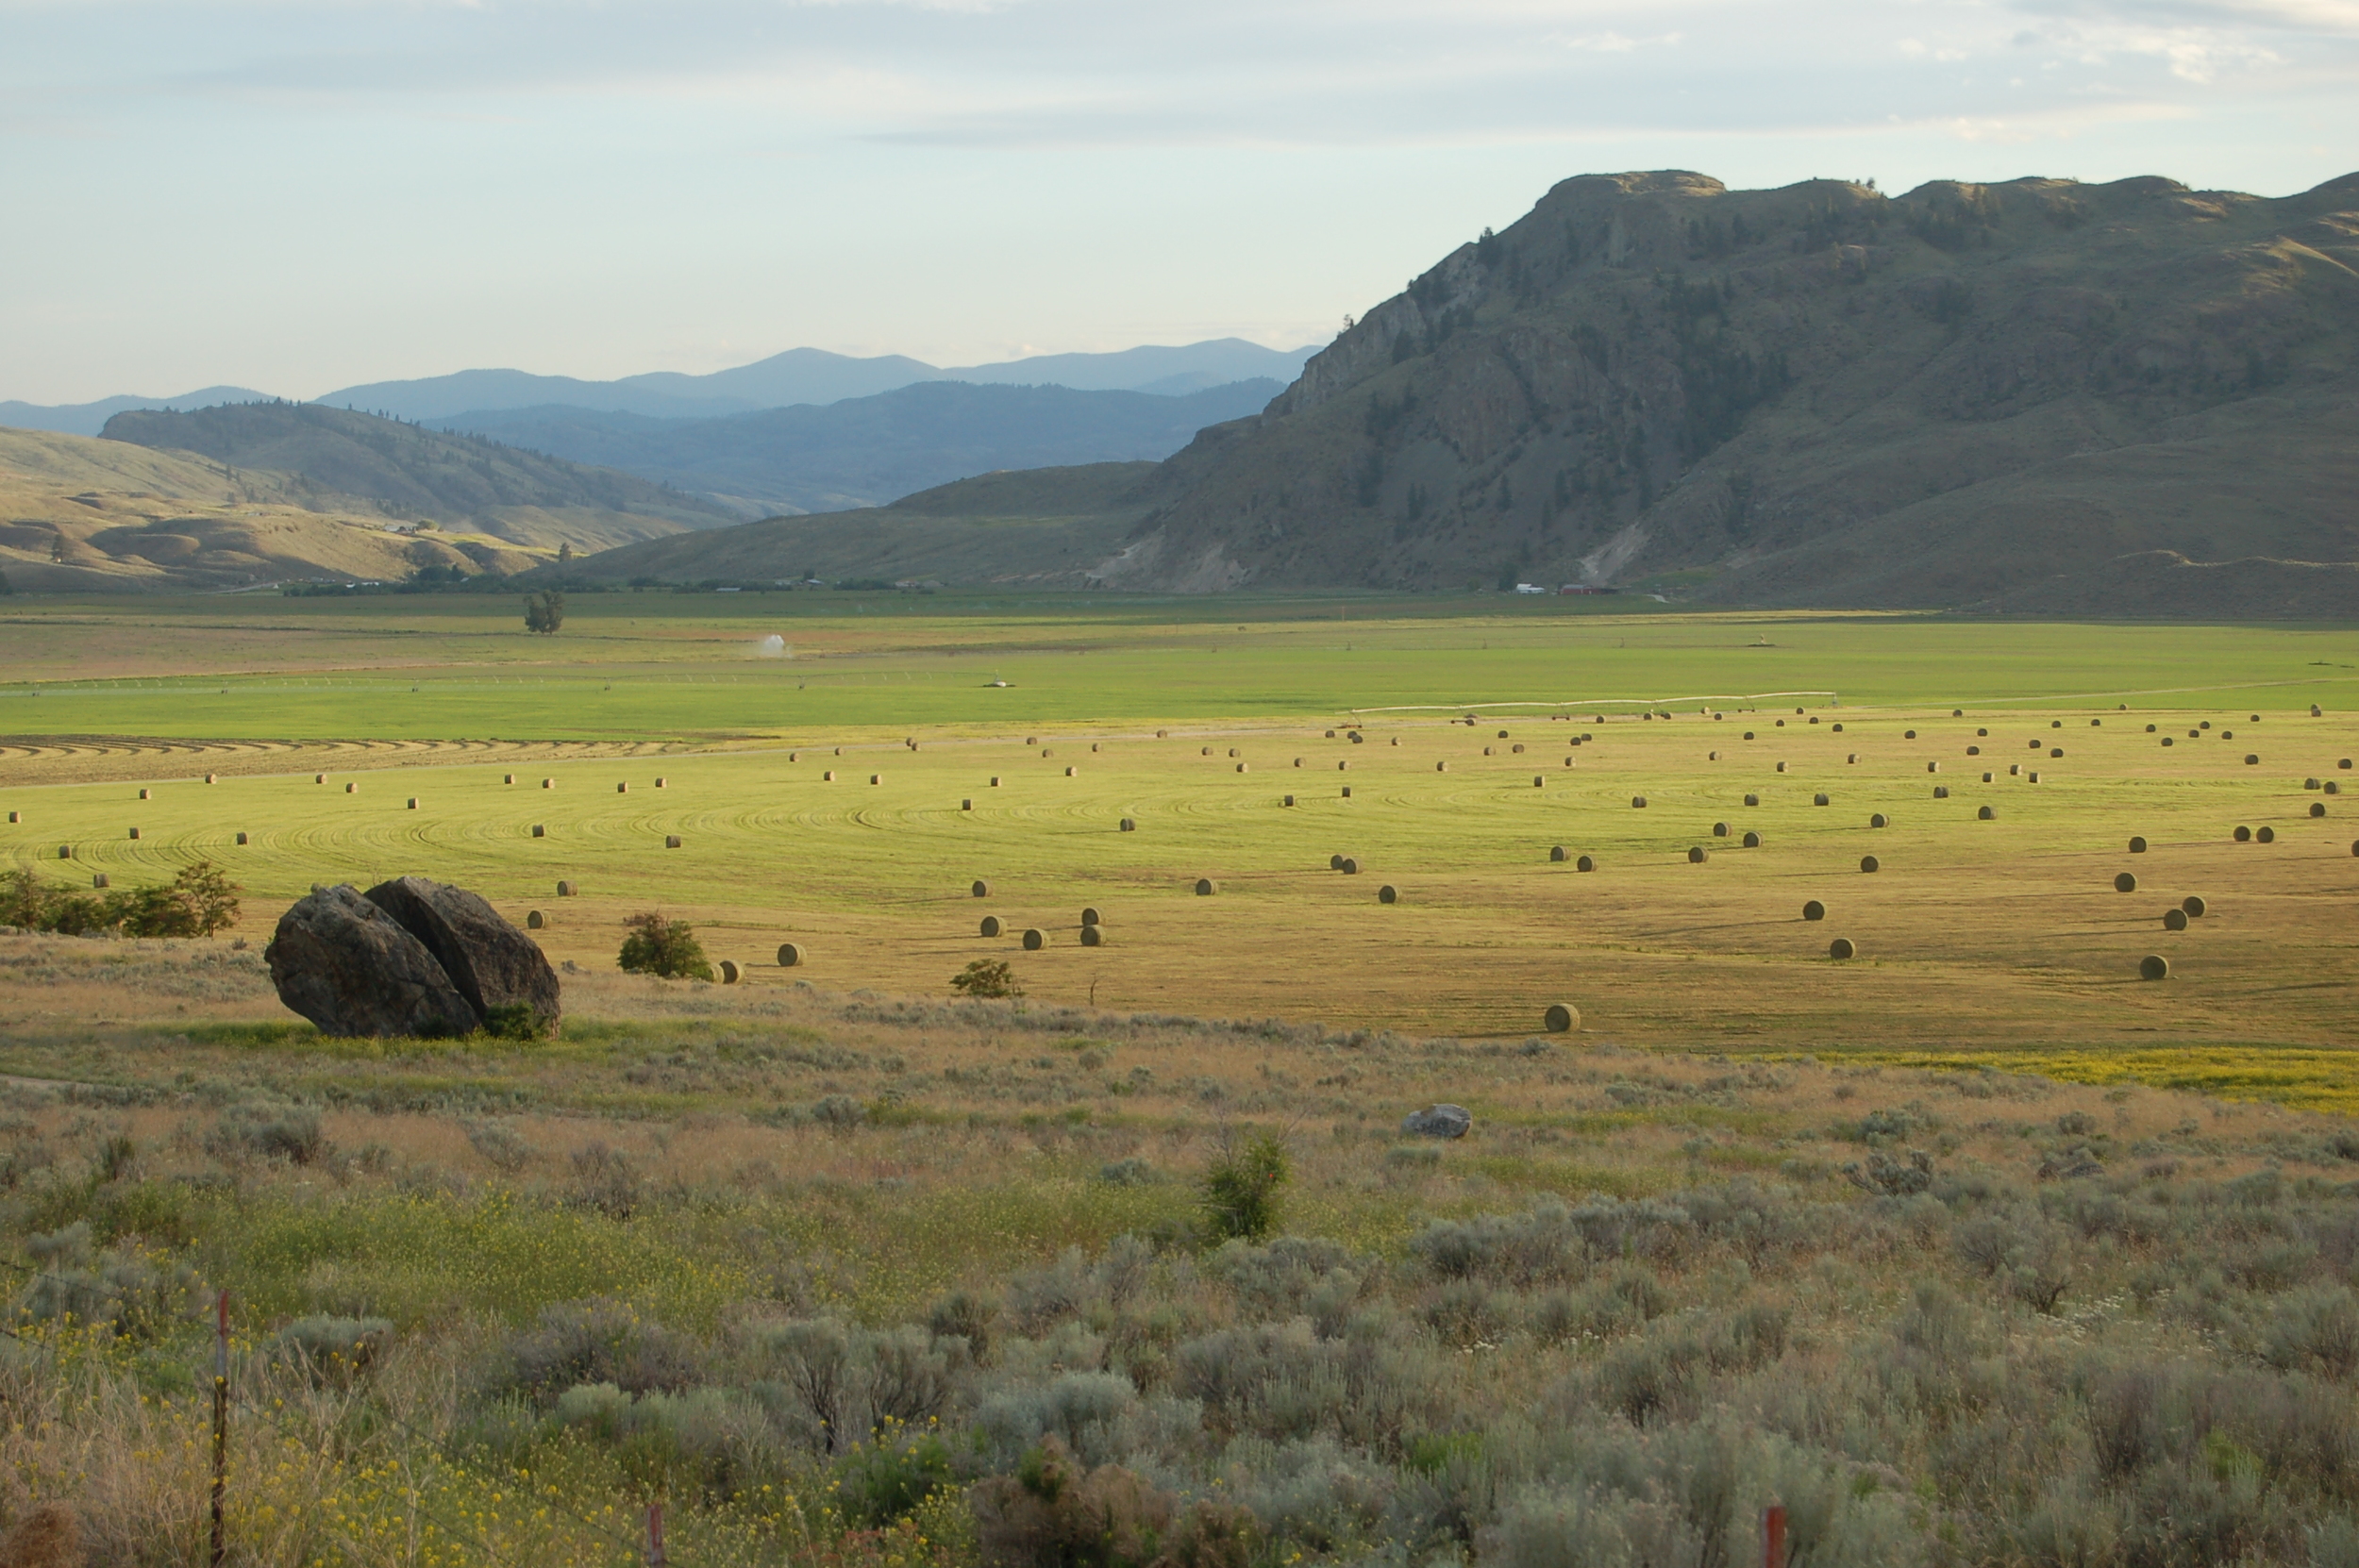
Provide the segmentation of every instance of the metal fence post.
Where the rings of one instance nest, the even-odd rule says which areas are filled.
[[[663,1506],[660,1500],[649,1504],[647,1515],[648,1545],[646,1561],[649,1568],[666,1568],[667,1561],[663,1537]]]
[[[1787,1568],[1787,1510],[1782,1504],[1771,1504],[1764,1511],[1764,1568]]]

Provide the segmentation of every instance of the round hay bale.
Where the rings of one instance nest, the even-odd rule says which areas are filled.
[[[870,786],[877,786],[881,784],[881,777],[880,774],[872,774],[869,780]]]
[[[1064,768],[1064,776],[1069,777],[1074,777],[1078,776],[1078,771],[1076,766],[1069,765]],[[877,782],[873,778],[871,782]]]
[[[1532,786],[1536,789],[1541,788],[1545,788],[1545,776],[1533,775]]]
[[[832,782],[835,778],[835,773],[831,770],[825,770],[822,776],[823,782]]]
[[[577,895],[576,884],[569,880],[559,880],[556,885],[556,892],[558,897],[571,897]]]
[[[2262,843],[2270,843],[2274,842],[2276,837],[2273,828],[2266,826],[2256,829],[2254,837],[2256,842]]]
[[[1984,805],[1978,809],[1977,817],[1979,821],[1990,821],[1995,820],[1997,814],[1994,807]]]
[[[1859,863],[1861,872],[1872,874],[1881,870],[1880,859],[1875,856],[1869,855],[1862,858]]]
[[[1758,807],[1761,799],[1757,793],[1747,793],[1743,798],[1743,804],[1748,807]]]
[[[541,782],[540,787],[544,790],[553,790],[554,786],[554,777],[544,777]]]
[[[1103,929],[1096,926],[1088,926],[1080,929],[1079,941],[1083,947],[1097,947],[1103,944],[1104,939]]]
[[[844,748],[840,745],[833,748],[833,755],[840,757],[844,754]],[[1034,743],[1028,739],[1027,744]]]
[[[11,810],[8,814],[7,820],[9,825],[17,825],[21,823],[21,811]]]
[[[1926,770],[1929,774],[1940,772],[1940,764],[1936,761],[1929,761],[1926,765]]]
[[[1917,738],[1917,732],[1914,729],[1909,729],[1904,732],[1904,739],[1910,740],[1914,740]]]
[[[1818,792],[1814,795],[1813,805],[1816,807],[1827,807],[1831,805],[1831,798],[1826,792]]]
[[[2338,770],[2345,771],[2350,771],[2353,769],[2353,758],[2339,759],[2336,765]]]
[[[1787,770],[1787,764],[1783,761],[1779,761],[1775,766],[1775,771],[1780,774],[1784,774]]]
[[[1119,820],[1118,827],[1121,832],[1131,832],[1136,830],[1135,819],[1125,817]]]
[[[1577,859],[1574,865],[1578,873],[1588,873],[1596,871],[1596,862],[1593,857],[1583,854]],[[2359,854],[2359,845],[2354,845],[2354,854]]]
[[[991,891],[990,885],[986,880],[977,879],[971,883],[970,889],[971,896],[978,898],[989,897]]]
[[[1723,838],[1731,836],[1731,826],[1725,822],[1715,822],[1713,826],[1712,831],[1714,836]]]
[[[1084,927],[1096,926],[1101,924],[1101,913],[1096,907],[1084,907],[1080,912],[1080,925]]]
[[[1155,733],[1158,739],[1167,738],[1169,732],[1164,728],[1158,728]]]
[[[1640,795],[1632,797],[1631,806],[1634,809],[1645,809],[1648,804],[1647,797]]]
[[[1692,864],[1698,864],[1705,863],[1708,858],[1707,851],[1701,846],[1692,846],[1687,852],[1687,861]]]
[[[980,935],[985,938],[995,938],[1003,934],[1004,926],[1000,918],[995,915],[987,915],[980,920],[979,929]]]
[[[2251,842],[2252,832],[2249,826],[2240,825],[2234,829],[2232,833],[2233,841],[2239,843]]]
[[[2128,852],[2134,854],[2142,854],[2147,852],[2149,847],[2147,840],[2142,836],[2133,836],[2128,842]]]
[[[1380,904],[1389,905],[1397,904],[1398,900],[1398,892],[1396,886],[1391,884],[1383,884],[1378,891],[1378,897]]]
[[[110,885],[109,875],[105,873],[98,873],[93,875],[92,885],[94,890],[107,890]]]
[[[1325,738],[1331,739],[1336,738],[1336,730],[1330,728],[1324,732]]]
[[[1870,828],[1882,828],[1888,826],[1889,819],[1884,813],[1872,813],[1869,822]]]
[[[1200,753],[1203,757],[1210,757],[1213,756],[1213,749],[1210,746],[1203,746]]]
[[[683,845],[683,841],[679,835],[667,835],[665,839],[665,848],[670,849],[680,849]]]
[[[1579,1026],[1580,1015],[1577,1009],[1566,1003],[1557,1003],[1549,1006],[1544,1013],[1544,1026],[1549,1032],[1571,1032]]]
[[[327,781],[327,777],[325,773],[315,774],[314,783],[323,785]]]
[[[2311,818],[2323,818],[2328,814],[2323,801],[2311,803],[2308,813]]]
[[[2325,794],[2338,794],[2340,791],[2339,782],[2331,779],[2324,782],[2321,789]]]
[[[204,783],[210,785],[216,782],[216,775],[209,773],[205,776]]]
[[[1213,896],[1217,891],[1215,882],[1210,878],[1198,878],[1193,887],[1196,896]]]
[[[71,860],[74,857],[74,851],[71,845],[59,845],[58,851],[58,859],[61,860]]]
[[[1748,848],[1755,848],[1760,846],[1762,842],[1760,834],[1756,831],[1747,831],[1741,840],[1742,847]]]
[[[777,951],[776,961],[780,968],[798,967],[806,963],[807,952],[797,943],[790,942],[780,944]]]
[[[1300,757],[1295,757],[1292,761],[1292,766],[1299,770],[1304,764],[1304,759]]]
[[[1389,742],[1393,747],[1398,747],[1400,743],[1398,737],[1392,737]]]
[[[1719,759],[1719,753],[1716,751],[1708,752],[1707,760],[1716,762]]]
[[[1847,960],[1856,956],[1857,948],[1849,938],[1836,938],[1830,943],[1829,952],[1831,959],[1838,960]]]
[[[621,793],[627,793],[628,789],[628,785],[627,781],[619,781],[616,786],[616,792]]]
[[[1046,945],[1046,937],[1045,932],[1038,928],[1027,928],[1022,935],[1022,946],[1027,951],[1040,951]]]
[[[667,788],[667,778],[662,776],[658,776],[654,780],[654,787],[658,789]],[[914,749],[914,742],[912,748]]]
[[[1501,729],[1497,732],[1497,739],[1509,739],[1509,731],[1505,729]]]
[[[1987,738],[1988,732],[1987,727],[1978,727],[1975,733],[1978,738]],[[1977,748],[1969,748],[1970,751]]]
[[[357,781],[349,782],[343,787],[346,793],[357,793]]]
[[[1754,740],[1756,735],[1750,730],[1744,732],[1742,739],[1748,742]]]
[[[1932,797],[1936,799],[1945,799],[1949,798],[1949,789],[1946,786],[1935,786],[1932,792]]]
[[[540,824],[533,824],[530,829],[530,836],[537,839],[545,836],[545,825]]]
[[[2063,749],[2059,747],[2049,748],[2049,754],[2051,759],[2062,759],[2065,754]]]
[[[1342,798],[1347,799],[1352,797],[1352,788],[1349,786],[1346,786],[1341,789],[1340,794]]]
[[[246,845],[249,842],[247,832],[240,831],[235,836],[235,843],[240,846]]]
[[[2310,710],[2310,716],[2315,717],[2318,717],[2322,716],[2322,709],[2317,704],[2312,704]]]
[[[151,791],[146,788],[141,788],[138,792],[138,799],[143,801],[151,799]]]
[[[2008,772],[2010,776],[2021,776],[2022,770],[2019,764],[2010,765]]]
[[[538,909],[527,910],[527,929],[544,929],[547,924],[547,917]]]
[[[718,967],[722,984],[732,985],[739,983],[741,976],[741,970],[734,960],[726,959],[719,960]]]
[[[411,810],[419,809],[419,797],[408,797],[406,804],[406,809]]]
[[[1953,709],[1952,713],[1952,717],[1963,717],[1963,709]]]
[[[1858,754],[1847,754],[1847,764],[1850,764],[1855,765],[1858,761]]]
[[[1341,871],[1345,858],[1339,853],[1330,854],[1330,869],[1333,871]]]
[[[1231,759],[1235,759],[1239,757],[1240,753],[1238,748],[1232,747],[1228,749],[1228,757]]]
[[[2201,918],[2207,911],[2207,902],[2200,895],[2189,895],[2182,901],[2181,909],[2191,918]]]
[[[1291,808],[1296,805],[1296,797],[1291,794],[1285,794],[1281,800],[1282,807]]]
[[[1447,772],[1448,767],[1447,760],[1438,760],[1435,765],[1435,772]]]
[[[1001,787],[1001,777],[998,776],[991,776],[989,778],[989,783],[988,787],[996,788]]]
[[[1844,726],[1843,723],[1837,722],[1832,726],[1832,731],[1838,733],[1844,732]]]
[[[2141,979],[2147,981],[2159,981],[2167,978],[2170,972],[2168,960],[2160,955],[2149,955],[2139,959],[2138,970]]]
[[[1340,759],[1336,763],[1337,771],[1347,771],[1349,765],[1347,760]]]
[[[1343,875],[1351,876],[1358,875],[1361,869],[1360,864],[1354,857],[1344,857],[1337,868]]]
[[[1249,764],[1240,761],[1235,766],[1234,772],[1241,775],[1249,772]]]
[[[1488,746],[1484,746],[1482,756],[1489,757],[1494,755],[1494,748]]]
[[[1982,753],[1979,745],[1970,745],[1966,748],[1966,755],[1970,756],[1978,756]]]
[[[962,797],[961,811],[972,811],[974,803],[972,797]]]
[[[2136,892],[2138,884],[2135,875],[2126,871],[2117,874],[2113,880],[2113,885],[2116,892],[2126,893]]]
[[[138,841],[141,837],[141,829],[136,826],[128,828],[128,838],[132,841]]]
[[[1986,784],[1994,782],[1995,778],[1994,773],[1986,772],[1981,776],[1981,781]]]
[[[2261,758],[2256,754],[2246,754],[2244,760],[2245,765],[2258,765]]]
[[[1566,862],[1569,859],[1567,847],[1560,844],[1551,846],[1548,855],[1548,859],[1553,863]]]
[[[1815,922],[1824,920],[1827,911],[1823,902],[1816,899],[1810,899],[1802,906],[1801,916],[1806,922]]]
[[[2167,736],[2162,737],[2161,745],[2165,747],[2169,747],[2175,744],[2174,738]]]
[[[2174,908],[2166,911],[2163,917],[2163,924],[2166,929],[2176,932],[2186,930],[2190,919],[2183,909]]]
[[[1518,742],[1511,745],[1511,754],[1523,754],[1526,748],[1523,743]]]

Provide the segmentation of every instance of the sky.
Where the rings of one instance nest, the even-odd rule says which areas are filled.
[[[0,0],[0,397],[58,403],[236,384],[299,398],[355,383],[497,365],[588,377],[726,368],[796,345],[960,363],[1236,335],[1278,348],[1322,342],[1460,242],[1514,221],[1557,180],[1581,173],[1684,167],[1748,188],[1824,176],[1872,178],[1896,194],[1926,179],[2165,175],[2194,186],[2284,195],[2359,168],[2359,0]]]

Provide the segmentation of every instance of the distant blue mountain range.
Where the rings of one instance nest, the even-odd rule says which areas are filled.
[[[705,418],[807,404],[826,405],[929,381],[1059,386],[1080,391],[1128,391],[1176,396],[1261,377],[1291,383],[1314,347],[1279,352],[1234,338],[1178,346],[1143,346],[1112,353],[1052,355],[947,370],[902,356],[854,358],[810,348],[794,349],[747,365],[701,375],[652,373],[602,382],[506,370],[473,370],[424,379],[373,383],[340,389],[311,401],[422,423],[516,409],[560,407],[664,419]],[[0,401],[0,425],[95,436],[113,414],[129,409],[164,409],[178,410],[263,399],[271,394],[236,387],[213,387],[170,398],[119,396],[81,405],[49,406]]]

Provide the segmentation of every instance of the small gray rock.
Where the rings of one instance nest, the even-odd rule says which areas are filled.
[[[1445,1139],[1463,1138],[1471,1129],[1471,1113],[1462,1107],[1452,1104],[1437,1104],[1424,1110],[1414,1112],[1403,1119],[1402,1129],[1407,1134]]]
[[[521,1004],[530,1008],[544,1032],[554,1028],[560,1015],[560,984],[541,947],[474,892],[416,876],[406,876],[369,890],[365,897],[391,916],[427,947],[482,1022],[488,1019],[493,1009]]]
[[[348,885],[317,889],[283,914],[264,956],[281,1001],[328,1034],[351,1037],[461,1037],[476,1030],[480,1019],[428,949],[390,915]]]

